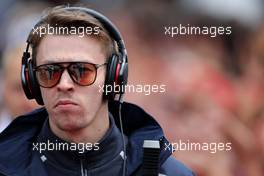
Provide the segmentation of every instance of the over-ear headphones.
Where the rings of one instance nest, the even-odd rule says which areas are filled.
[[[128,62],[127,53],[124,42],[120,33],[113,23],[106,17],[100,13],[94,10],[82,7],[65,7],[64,10],[75,11],[81,11],[86,13],[92,16],[98,20],[105,28],[117,44],[118,48],[118,53],[111,56],[108,60],[106,75],[104,89],[108,86],[112,86],[111,92],[104,91],[104,97],[109,100],[113,100],[116,94],[122,95],[124,92],[124,87],[127,83],[128,73]],[[23,89],[27,98],[30,99],[35,99],[39,105],[44,105],[40,90],[33,67],[33,65],[29,50],[31,42],[30,36],[29,34],[27,41],[27,46],[25,51],[23,54],[22,58],[21,77]],[[43,18],[32,28],[36,29],[41,22],[42,22]],[[114,88],[115,85],[121,87],[117,90],[120,92],[116,92]]]

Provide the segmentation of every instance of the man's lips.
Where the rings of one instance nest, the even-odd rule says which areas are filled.
[[[57,108],[55,107],[62,106],[72,105],[76,105],[78,104],[73,101],[69,100],[59,100],[55,105],[54,107]]]

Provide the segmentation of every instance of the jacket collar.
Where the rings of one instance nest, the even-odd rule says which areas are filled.
[[[143,158],[143,146],[144,140],[156,140],[160,141],[161,150],[160,157],[160,165],[162,165],[171,154],[171,147],[167,139],[165,138],[161,127],[153,117],[148,114],[141,108],[136,105],[129,103],[124,102],[122,105],[122,114],[124,133],[128,137],[127,158],[127,172],[129,175],[135,171],[142,164]],[[120,128],[119,121],[118,110],[119,102],[115,101],[109,103],[109,110],[113,115],[116,125]],[[170,146],[170,150],[166,147]]]
[[[122,137],[120,132],[116,126],[113,118],[111,114],[109,114],[110,126],[103,138],[96,143],[92,144],[93,143],[79,143],[79,144],[67,142],[57,137],[51,130],[47,118],[46,120],[39,135],[38,134],[37,144],[44,144],[48,147],[48,144],[54,148],[54,150],[45,150],[40,154],[44,155],[47,160],[52,162],[61,167],[66,168],[74,168],[74,166],[79,167],[80,162],[88,163],[90,164],[86,164],[87,169],[92,168],[99,167],[110,161],[115,157],[121,153],[122,147]],[[87,145],[87,151],[85,148]]]

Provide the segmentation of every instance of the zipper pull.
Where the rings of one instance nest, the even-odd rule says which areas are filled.
[[[81,166],[81,176],[88,176],[88,172],[86,168],[84,168],[83,163],[83,159],[80,160]]]

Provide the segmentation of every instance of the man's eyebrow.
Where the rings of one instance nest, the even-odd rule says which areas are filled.
[[[51,58],[46,60],[41,64],[52,64],[56,63],[71,62],[82,62],[93,63],[93,59],[89,60],[91,59],[88,60],[90,61],[76,58],[73,59],[75,60],[70,60],[74,58]]]
[[[61,59],[57,58],[53,58],[45,60],[42,64],[41,62],[41,65],[46,64],[62,63],[67,62],[76,62],[74,61],[65,61],[65,58]]]
[[[57,59],[53,58],[55,59],[51,59],[45,60],[42,64],[41,62],[41,66],[43,64],[51,64],[60,62],[62,62],[58,60],[60,59]]]
[[[58,63],[58,61],[50,60],[46,61],[45,60],[44,64],[49,64]]]

